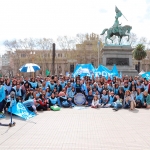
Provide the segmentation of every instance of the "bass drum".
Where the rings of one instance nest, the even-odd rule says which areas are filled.
[[[86,99],[84,95],[85,94],[79,93],[77,93],[74,98],[74,103],[79,106],[83,105],[86,101]]]

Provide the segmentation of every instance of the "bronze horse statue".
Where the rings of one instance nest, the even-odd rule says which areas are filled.
[[[124,26],[121,27],[121,26],[117,28],[114,28],[112,27],[108,29],[104,29],[102,33],[99,35],[103,35],[107,30],[107,36],[105,38],[105,42],[107,45],[107,39],[111,40],[113,44],[113,40],[110,38],[114,35],[119,37],[119,46],[122,38],[122,37],[127,36],[128,36],[128,40],[126,41],[129,41],[129,37],[130,31],[132,28],[131,26],[127,25],[126,25]]]

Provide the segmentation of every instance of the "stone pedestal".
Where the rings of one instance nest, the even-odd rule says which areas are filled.
[[[123,75],[125,75],[134,76],[138,74],[133,65],[132,60],[132,54],[133,48],[130,46],[105,46],[102,50],[102,64],[107,67],[107,68],[112,69],[112,67],[115,63],[119,72],[121,71]]]

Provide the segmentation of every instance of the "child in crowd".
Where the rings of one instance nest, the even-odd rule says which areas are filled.
[[[99,101],[97,95],[95,95],[92,101],[91,108],[99,108],[100,104],[99,106]]]

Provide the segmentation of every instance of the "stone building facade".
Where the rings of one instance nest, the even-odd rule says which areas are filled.
[[[60,73],[64,74],[67,72],[73,72],[74,69],[77,63],[78,64],[91,63],[96,67],[97,67],[100,63],[101,55],[100,50],[102,45],[101,42],[99,46],[98,47],[98,42],[99,40],[98,35],[94,34],[91,34],[88,38],[88,35],[85,40],[82,44],[77,44],[75,50],[56,50],[55,64],[55,74],[60,74]],[[45,75],[46,70],[50,70],[51,73],[52,71],[52,50],[16,50],[15,52],[11,54],[12,59],[13,57],[13,62],[14,66],[13,71],[14,75],[19,73],[21,75],[26,75],[26,73],[21,73],[19,72],[19,68],[23,65],[27,63],[32,63],[30,62],[37,64],[41,67],[40,71],[38,71],[34,74],[38,75],[39,73],[43,75]],[[98,63],[98,54],[99,56],[99,64]],[[99,54],[98,52],[99,49]]]

